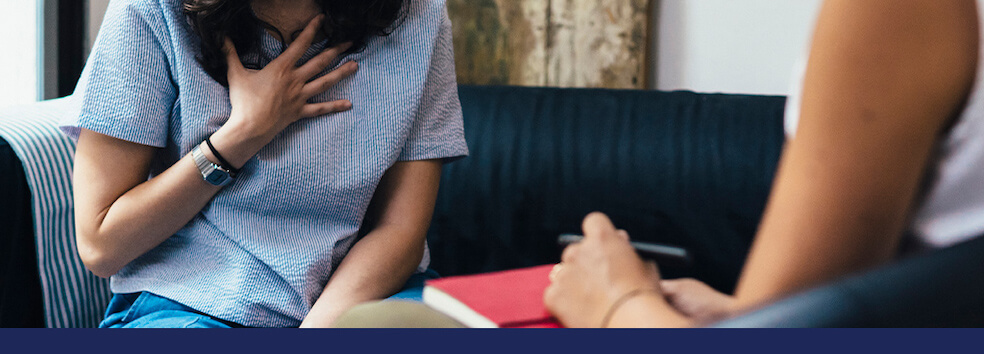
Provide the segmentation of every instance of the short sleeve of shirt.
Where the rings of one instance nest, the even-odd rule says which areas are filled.
[[[455,70],[450,21],[445,10],[433,51],[430,65],[424,85],[419,109],[412,125],[410,135],[398,158],[399,161],[410,161],[436,159],[443,159],[447,162],[467,156],[468,152],[464,134],[461,105],[458,94]]]
[[[159,2],[151,0],[120,0],[112,2],[108,9],[97,39],[75,93],[75,99],[80,100],[81,109],[78,116],[69,117],[61,122],[61,129],[70,137],[77,140],[82,128],[131,142],[158,147],[165,147],[168,140],[168,128],[171,114],[176,100],[177,90],[170,73],[170,67],[165,48],[169,48],[170,41],[163,11]]]

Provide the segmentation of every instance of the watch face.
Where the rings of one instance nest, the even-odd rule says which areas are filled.
[[[225,172],[217,169],[212,171],[206,176],[205,180],[210,183],[214,185],[220,186],[225,184],[229,179],[229,175]]]

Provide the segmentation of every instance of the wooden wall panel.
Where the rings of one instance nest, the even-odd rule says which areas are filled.
[[[448,5],[454,28],[457,71],[459,83],[474,84],[575,87],[645,88],[649,62],[648,44],[650,0],[449,0]]]

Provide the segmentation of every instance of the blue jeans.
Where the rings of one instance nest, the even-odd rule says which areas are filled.
[[[240,328],[244,326],[231,322],[222,320],[193,309],[177,302],[148,292],[126,294],[114,294],[107,309],[104,320],[100,323],[99,328]],[[415,274],[410,277],[401,291],[386,300],[414,301],[421,302],[424,284],[426,280],[438,278],[438,274],[431,269],[425,272]]]

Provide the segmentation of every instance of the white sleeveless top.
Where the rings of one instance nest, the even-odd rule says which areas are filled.
[[[921,200],[910,220],[909,232],[925,245],[931,247],[943,247],[955,244],[984,234],[984,44],[982,44],[975,82],[967,103],[948,135],[937,143],[937,151],[929,170],[929,179]],[[798,66],[786,110],[785,129],[787,137],[791,140],[795,135],[798,123],[806,64],[805,60]],[[978,0],[979,17],[984,19],[984,1]]]

